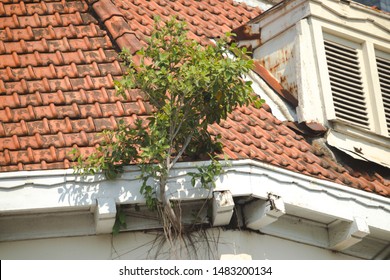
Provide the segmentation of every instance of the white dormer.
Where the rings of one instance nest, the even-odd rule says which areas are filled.
[[[372,161],[390,167],[390,14],[352,1],[326,0],[288,0],[280,3],[253,20],[249,24],[252,33],[260,33],[260,39],[244,42],[252,45],[254,58],[261,62],[299,102],[297,110],[299,122],[318,122],[330,128],[328,143],[359,159]]]

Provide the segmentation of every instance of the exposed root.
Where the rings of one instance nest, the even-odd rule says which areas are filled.
[[[194,228],[192,224],[191,226],[184,226],[181,235],[177,236],[171,240],[167,240],[165,233],[160,232],[157,235],[154,242],[149,251],[150,258],[155,259],[208,259],[212,260],[218,258],[219,231],[216,235],[214,232],[202,227]]]
[[[164,203],[158,206],[158,210],[160,218],[164,232],[165,237],[171,246],[173,246],[175,240],[182,235],[183,231],[183,227],[181,217],[181,212],[178,216],[175,212],[171,204],[170,203],[164,204]]]
[[[211,232],[206,230],[210,227],[203,224],[190,223],[186,225],[182,219],[182,209],[179,203],[161,203],[158,208],[160,218],[163,228],[163,234],[160,234],[156,239],[156,245],[158,244],[155,256],[155,258],[158,258],[160,253],[164,251],[168,253],[167,259],[198,259],[199,250],[203,251],[203,255],[207,255],[207,258],[211,259],[215,258],[218,246],[218,242]],[[198,213],[196,217],[200,214]]]

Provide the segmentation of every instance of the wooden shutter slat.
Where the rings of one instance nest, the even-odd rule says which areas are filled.
[[[353,48],[336,43],[331,41],[325,40],[325,51],[332,94],[335,112],[337,118],[368,129],[369,127],[369,122],[363,84],[357,50]]]

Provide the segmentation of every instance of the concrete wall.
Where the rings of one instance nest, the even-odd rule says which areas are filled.
[[[353,257],[323,249],[253,232],[216,229],[207,230],[203,235],[193,235],[193,243],[196,250],[197,256],[185,249],[179,250],[180,244],[176,244],[175,249],[169,250],[160,244],[160,240],[156,234],[152,233],[130,232],[121,234],[115,237],[108,235],[59,238],[6,242],[0,242],[0,259],[156,259],[187,259],[191,258],[206,259],[220,259],[221,254],[249,254],[254,259],[269,259],[273,260],[280,259],[354,259]],[[205,241],[207,239],[208,247]]]

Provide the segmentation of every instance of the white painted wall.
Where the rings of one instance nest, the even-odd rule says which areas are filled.
[[[156,250],[150,251],[157,236],[153,233],[127,232],[114,237],[110,235],[90,236],[46,239],[5,242],[0,242],[0,259],[154,259],[156,254]],[[207,231],[208,240],[211,250],[206,250],[205,243],[201,241],[195,245],[197,249],[198,258],[203,259],[220,259],[221,254],[248,254],[252,256],[252,259],[269,259],[273,260],[284,259],[325,259],[329,260],[354,259],[353,257],[312,246],[302,244],[254,232],[242,231],[224,230],[215,228]],[[160,259],[187,259],[190,257],[185,253],[180,256],[174,251],[168,252],[165,248],[156,256]],[[158,245],[158,242],[156,242],[155,249]]]

